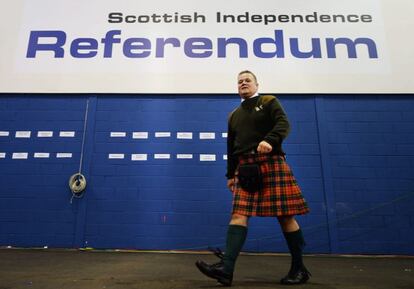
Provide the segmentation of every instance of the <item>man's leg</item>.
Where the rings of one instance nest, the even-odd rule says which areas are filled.
[[[221,262],[214,264],[208,264],[203,261],[197,261],[196,265],[201,272],[211,278],[215,279],[222,284],[227,286],[231,286],[235,264],[238,256],[244,244],[247,235],[247,231],[248,217],[243,215],[233,214],[229,225],[227,233],[226,246],[225,252]]]
[[[247,235],[248,217],[243,215],[233,214],[228,228],[227,234],[225,254],[224,253],[223,261],[225,270],[232,273],[234,271],[235,263],[240,252],[244,244]]]
[[[307,270],[303,263],[303,248],[305,244],[302,232],[298,224],[293,216],[282,216],[277,218],[278,219],[288,246],[292,258],[291,263],[291,267],[288,275],[281,279],[280,283],[284,284],[289,285],[305,283],[309,278],[310,274]]]

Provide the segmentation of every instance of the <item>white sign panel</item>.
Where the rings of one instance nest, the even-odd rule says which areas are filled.
[[[169,132],[155,132],[155,137],[158,138],[167,138],[171,137],[171,133]]]
[[[193,154],[177,154],[176,157],[178,159],[193,159]]]
[[[60,131],[59,136],[62,137],[75,137],[75,132],[73,131]]]
[[[268,1],[232,0],[223,1],[161,0],[126,0],[122,1],[104,0],[61,0],[16,0],[7,2],[7,8],[0,19],[0,31],[2,38],[0,49],[0,92],[169,93],[236,93],[236,74],[245,68],[253,71],[258,75],[261,92],[282,93],[412,93],[414,89],[412,78],[414,39],[408,35],[414,26],[414,2],[410,0],[389,1],[383,0],[300,0],[292,1],[278,0]]]
[[[35,153],[34,154],[34,158],[48,158],[50,157],[50,153],[45,153],[37,152]]]
[[[192,132],[177,132],[177,139],[192,139],[193,137],[193,136]]]
[[[133,139],[148,139],[148,132],[133,132]]]
[[[30,138],[31,136],[31,131],[16,131],[15,136],[15,138]]]
[[[124,154],[109,154],[108,157],[108,159],[124,159],[125,155],[124,157]]]
[[[154,154],[154,159],[170,159],[170,154]]]
[[[72,153],[57,153],[56,156],[56,158],[72,158]]]
[[[132,154],[131,156],[131,160],[134,161],[147,161],[147,154]]]
[[[38,131],[37,136],[38,137],[40,138],[45,137],[53,137],[53,131]]]
[[[200,154],[200,161],[216,161],[216,155],[214,154]]]
[[[110,135],[111,138],[122,137],[126,137],[126,132],[111,132]]]
[[[28,157],[28,153],[26,152],[16,152],[12,154],[12,159],[27,159]]]
[[[203,140],[208,139],[215,139],[215,133],[205,132],[200,132],[199,134],[199,138]]]

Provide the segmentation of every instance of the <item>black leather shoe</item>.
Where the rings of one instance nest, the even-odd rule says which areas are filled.
[[[305,267],[303,267],[298,270],[291,272],[288,273],[288,275],[281,279],[280,282],[283,285],[294,285],[306,283],[310,278],[311,274]]]
[[[204,275],[205,275],[211,278],[215,279],[220,283],[225,286],[231,286],[233,277],[233,273],[228,273],[224,271],[224,266],[223,262],[219,262],[214,264],[209,264],[204,262],[204,261],[199,260],[195,263],[197,267]]]

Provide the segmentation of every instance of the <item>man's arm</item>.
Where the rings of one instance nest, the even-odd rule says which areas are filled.
[[[268,105],[269,112],[272,120],[274,121],[274,125],[271,131],[264,137],[264,141],[268,143],[274,148],[281,145],[282,141],[286,138],[290,131],[290,125],[286,114],[283,108],[278,100],[274,96],[273,98],[268,100],[268,102],[264,105]]]

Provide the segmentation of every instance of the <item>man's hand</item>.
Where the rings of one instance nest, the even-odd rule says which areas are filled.
[[[233,178],[229,179],[227,181],[227,186],[232,193],[234,190],[235,183],[235,179]]]
[[[261,141],[258,146],[257,148],[257,152],[260,153],[270,153],[272,151],[272,147],[269,143],[265,141]]]

